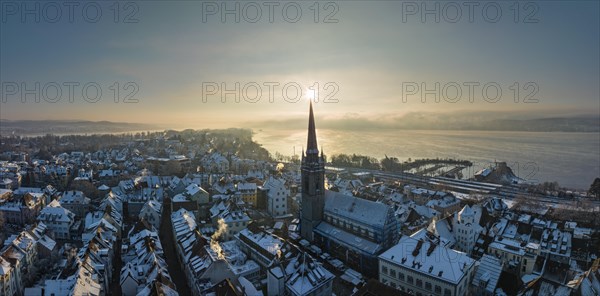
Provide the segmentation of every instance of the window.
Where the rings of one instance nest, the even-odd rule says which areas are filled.
[[[432,286],[430,282],[426,282],[425,284],[425,288],[430,291],[432,290]]]
[[[403,273],[399,272],[398,273],[398,278],[402,281],[406,280],[405,279],[405,277]]]
[[[413,277],[411,276],[407,276],[407,281],[409,284],[413,284]]]
[[[441,287],[437,285],[435,287],[435,293],[440,294],[441,292]]]
[[[422,288],[422,280],[421,279],[417,279],[416,282],[416,286],[419,286],[417,287]]]
[[[390,276],[395,278],[396,276],[396,270],[392,269],[390,269]]]
[[[387,267],[386,266],[382,266],[382,273],[387,275],[388,271]]]
[[[446,288],[445,290],[444,288],[444,296],[451,296],[451,291],[450,290]]]

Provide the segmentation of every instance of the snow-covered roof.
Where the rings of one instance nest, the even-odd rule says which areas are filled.
[[[82,191],[65,191],[60,199],[61,204],[88,204],[90,203],[90,199],[86,197]]]
[[[245,182],[243,183],[238,183],[237,185],[237,189],[243,191],[252,191],[257,189],[257,187],[255,183]]]
[[[325,206],[324,210],[334,215],[339,216],[365,224],[380,227],[384,227],[388,213],[391,209],[390,207],[382,203],[372,201],[356,197],[345,195],[337,192],[326,190],[325,193]]]
[[[469,205],[465,205],[459,213],[460,216],[463,217],[469,217],[474,216],[475,213]]]
[[[142,208],[141,212],[152,211],[160,214],[162,209],[162,205],[157,201],[153,199],[151,199],[147,201]]]
[[[325,285],[329,281],[333,279],[334,275],[308,254],[302,253],[291,259],[285,268],[285,273],[288,277],[286,280],[286,286],[296,295],[307,295],[311,294],[316,290]]]
[[[409,236],[403,236],[397,244],[380,255],[379,258],[410,270],[455,284],[459,283],[469,270],[474,265],[475,261],[467,256],[465,253],[434,244],[432,241],[425,239],[418,240]]]
[[[38,215],[38,220],[43,221],[50,221],[69,222],[73,222],[75,217],[73,213],[66,209],[62,207],[60,203],[56,200],[54,200],[47,205],[47,206],[43,208],[39,216]]]
[[[489,247],[492,248],[515,254],[521,256],[525,254],[525,250],[521,247],[521,243],[517,241],[510,239],[506,238],[501,240],[502,241],[497,240],[489,244]]]
[[[284,243],[282,240],[277,237],[265,232],[254,233],[247,229],[244,229],[239,232],[239,238],[251,241],[259,247],[273,255],[276,255]]]
[[[497,285],[502,269],[502,265],[500,260],[493,256],[488,254],[484,254],[480,260],[480,263],[472,282],[472,285],[478,287],[484,287],[489,294],[493,293]]]
[[[204,194],[208,194],[205,190],[196,184],[194,183],[192,183],[185,188],[186,194],[192,196],[198,193],[198,192],[202,192]]]

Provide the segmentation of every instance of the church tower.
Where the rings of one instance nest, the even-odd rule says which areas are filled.
[[[311,101],[309,115],[307,147],[306,152],[302,154],[301,175],[302,200],[301,211],[301,236],[305,239],[311,242],[313,241],[313,230],[321,221],[323,217],[324,205],[324,197],[325,193],[324,186],[324,177],[325,171],[323,154],[319,155],[315,127],[313,110]]]

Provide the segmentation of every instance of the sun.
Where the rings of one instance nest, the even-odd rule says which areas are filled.
[[[318,97],[318,95],[316,91],[312,89],[308,88],[305,91],[305,96],[304,96],[307,101],[317,102],[314,100],[319,98]]]

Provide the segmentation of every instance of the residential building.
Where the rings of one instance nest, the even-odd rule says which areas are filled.
[[[519,276],[532,273],[538,255],[540,255],[540,245],[532,242],[529,243],[521,242],[509,238],[497,237],[493,242],[489,244],[487,253],[493,255],[498,258],[502,263],[504,270],[510,271]]]
[[[160,227],[161,220],[162,206],[158,201],[152,199],[147,201],[142,208],[138,217],[145,220],[157,229],[161,228]]]
[[[383,283],[406,293],[417,295],[437,295],[452,296],[467,295],[472,278],[474,274],[475,260],[471,259],[464,253],[439,245],[439,238],[425,230],[420,230],[412,236],[403,236],[397,244],[384,252],[379,257],[379,280]]]
[[[54,200],[43,209],[38,217],[38,221],[43,222],[54,234],[57,239],[70,239],[70,230],[75,221],[75,215],[70,211],[62,207],[59,201]]]
[[[481,228],[478,223],[481,216],[481,207],[465,205],[454,217],[453,225],[456,242],[455,248],[460,251],[470,254],[473,249],[481,231]]]
[[[247,204],[251,206],[256,207],[257,203],[257,187],[255,183],[243,182],[241,182],[237,184],[237,191],[239,194],[242,200]]]
[[[332,295],[332,290],[334,275],[329,271],[319,262],[304,252],[299,252],[296,256],[274,261],[267,273],[267,295],[271,296],[280,295],[309,296],[327,296]]]
[[[483,295],[490,296],[495,295],[495,291],[503,268],[502,263],[499,259],[489,254],[485,254],[479,261],[479,266],[478,266],[474,277],[472,282],[472,286],[473,290],[476,295]]]
[[[0,256],[0,295],[12,296],[17,295],[21,295],[23,290],[21,276],[21,270],[19,261],[11,260],[10,261],[6,259],[2,256]]]
[[[276,217],[282,216],[288,214],[288,199],[290,195],[290,191],[285,184],[285,180],[281,178],[277,178],[270,176],[263,185],[263,188],[268,190],[267,194],[266,207],[267,211],[271,216]]]
[[[83,218],[89,212],[91,204],[89,203],[91,202],[90,198],[86,197],[82,191],[78,191],[72,190],[74,191],[68,191],[64,192],[62,196],[59,200],[62,207],[74,213],[77,218]]]

